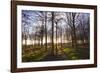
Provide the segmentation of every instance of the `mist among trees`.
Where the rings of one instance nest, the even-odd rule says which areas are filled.
[[[50,61],[67,60],[76,60],[85,59],[89,59],[89,46],[90,28],[90,14],[88,13],[69,12],[65,12],[47,11],[40,11],[26,10],[22,10],[22,25],[21,23],[22,31],[22,61],[25,62],[45,61]]]

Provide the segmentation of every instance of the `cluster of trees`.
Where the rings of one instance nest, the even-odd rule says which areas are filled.
[[[22,10],[22,41],[23,41],[25,42],[21,44],[28,46],[26,45],[41,46],[41,49],[45,48],[46,52],[47,51],[49,47],[50,47],[50,48],[52,52],[52,53],[57,50],[57,49],[60,44],[60,48],[63,48],[65,44],[70,43],[73,48],[77,48],[78,44],[82,44],[89,43],[89,26],[90,22],[89,17],[90,17],[89,13],[85,13],[69,12],[58,12],[42,11],[38,11],[26,10]],[[28,40],[32,41],[30,42],[32,43],[28,44]]]

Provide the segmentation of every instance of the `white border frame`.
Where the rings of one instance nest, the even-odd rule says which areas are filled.
[[[70,8],[62,8],[58,7],[60,8],[54,7],[46,7],[40,6],[42,7],[38,6],[29,6],[17,5],[17,68],[29,68],[33,67],[31,68],[40,67],[44,67],[57,66],[72,65],[79,65],[90,64],[94,64],[94,10],[92,9],[84,9]],[[86,13],[90,13],[90,59],[88,60],[75,60],[61,61],[56,61],[42,62],[34,62],[22,63],[22,57],[21,52],[22,54],[21,47],[21,10],[36,10],[34,11],[38,10],[39,12],[39,10],[44,11],[54,11],[69,12],[80,12],[84,13],[82,12]]]

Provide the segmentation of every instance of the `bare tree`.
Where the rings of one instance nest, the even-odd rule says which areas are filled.
[[[29,13],[23,11],[22,14],[22,37],[23,39],[21,40],[25,40],[25,47],[27,44],[27,40],[29,37],[29,29],[31,25],[29,24],[31,24],[30,21],[32,19],[28,18],[31,16],[27,14]]]
[[[52,18],[51,16],[52,26],[52,55],[54,55],[54,12],[51,12]]]
[[[80,36],[80,41],[81,39],[84,44],[85,42],[85,40],[90,40],[88,39],[89,35],[89,15],[87,14],[80,14],[80,18],[78,18],[78,23],[79,23],[77,28],[79,32],[79,35],[77,36]]]
[[[77,17],[78,19],[79,13],[75,13],[71,12],[70,13],[66,13],[67,20],[67,24],[70,26],[71,30],[72,43],[72,45],[75,49],[77,47],[77,43],[76,30],[76,24],[75,26],[76,22]]]

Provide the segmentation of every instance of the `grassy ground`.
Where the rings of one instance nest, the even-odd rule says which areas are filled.
[[[46,61],[50,61],[65,60],[78,60],[85,59],[89,59],[89,47],[85,45],[86,46],[82,45],[78,46],[77,48],[73,48],[68,46],[65,46],[61,48],[62,47],[58,46],[57,45],[57,50],[56,47],[53,49],[56,49],[57,51],[57,54],[56,55],[52,55],[51,51],[51,47],[49,45],[47,50],[46,51],[45,47],[41,47],[36,45],[34,46],[30,45],[28,46],[23,46],[22,51],[22,62],[31,62]]]

